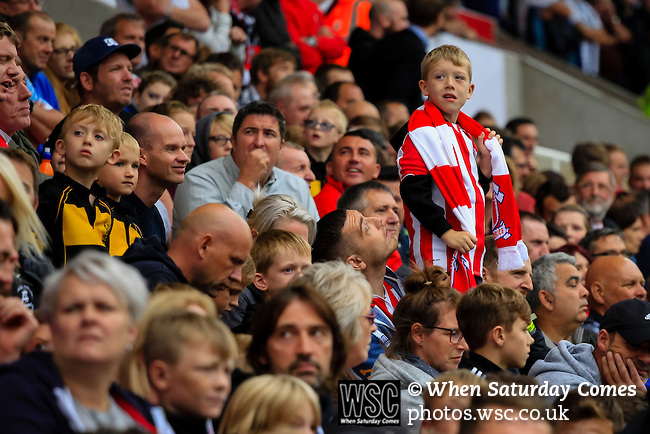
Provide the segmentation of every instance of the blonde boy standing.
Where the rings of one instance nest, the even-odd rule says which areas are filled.
[[[422,61],[420,88],[428,100],[410,117],[407,136],[398,154],[401,184],[400,191],[405,205],[406,223],[411,243],[411,256],[420,268],[431,264],[443,267],[451,275],[454,288],[464,292],[480,283],[484,245],[484,197],[490,182],[494,182],[493,232],[499,249],[499,270],[523,267],[527,252],[521,240],[521,229],[509,175],[498,137],[460,111],[475,90],[471,81],[471,61],[459,47],[444,44],[428,53]]]

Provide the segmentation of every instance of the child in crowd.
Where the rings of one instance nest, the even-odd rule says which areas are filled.
[[[512,368],[517,369],[525,366],[530,351],[530,347],[534,341],[529,332],[529,326],[531,322],[531,309],[524,296],[514,289],[493,283],[486,283],[480,285],[472,291],[463,296],[457,308],[457,317],[459,326],[470,349],[469,357],[461,361],[458,369],[467,369],[482,377],[489,373],[498,372]]]
[[[324,100],[316,104],[311,110],[304,122],[303,136],[305,149],[310,160],[311,164],[311,168],[316,178],[321,184],[325,183],[327,176],[326,165],[336,142],[338,142],[347,129],[347,120],[342,110],[333,102],[329,100]]]
[[[164,102],[170,99],[176,87],[177,82],[172,76],[165,72],[161,71],[154,71],[143,74],[140,86],[133,91],[133,104],[126,109],[132,109],[133,113],[143,112],[151,107]]]
[[[140,148],[136,140],[128,133],[122,132],[120,136],[119,147],[115,158],[108,162],[101,171],[97,179],[97,183],[108,190],[108,194],[105,200],[111,208],[113,219],[112,229],[109,236],[109,253],[114,256],[121,256],[137,237],[143,236],[140,229],[133,221],[133,209],[120,203],[121,196],[127,196],[133,192],[137,184],[140,158]]]
[[[265,292],[265,298],[269,299],[286,287],[289,283],[302,274],[302,270],[311,264],[311,247],[304,239],[292,232],[281,230],[270,230],[260,234],[256,239],[251,251],[251,256],[255,264],[256,271],[253,283],[255,287]]]
[[[450,273],[454,287],[463,293],[480,282],[484,244],[485,195],[492,180],[494,193],[492,226],[499,251],[499,268],[505,270],[523,267],[528,254],[521,238],[521,226],[508,169],[498,138],[460,110],[473,93],[475,85],[471,83],[471,61],[460,48],[450,45],[443,45],[429,52],[422,61],[420,88],[428,100],[410,117],[407,136],[398,154],[402,196],[407,213],[406,222],[411,242],[411,256],[420,267],[433,264],[443,267]]]
[[[238,350],[234,337],[225,325],[215,318],[193,312],[176,310],[165,313],[151,320],[144,342],[143,353],[150,383],[160,405],[165,411],[166,418],[175,432],[214,433],[211,419],[220,417],[231,390],[231,376]]]
[[[239,305],[226,315],[223,319],[235,333],[248,333],[251,321],[260,304],[271,298],[296,278],[302,274],[302,270],[311,264],[311,246],[302,238],[292,232],[276,229],[272,229],[261,233],[256,238],[250,253],[255,265],[255,273],[252,284],[246,288],[239,299]]]
[[[94,182],[106,163],[112,163],[117,157],[117,149],[122,128],[119,118],[107,109],[99,105],[89,104],[74,109],[67,117],[62,127],[60,139],[56,141],[56,152],[65,157],[65,169],[63,173],[55,172],[54,177],[41,185],[39,193],[39,204],[37,212],[52,240],[50,254],[54,267],[60,267],[83,249],[90,248],[108,252],[108,236],[111,230],[112,220],[110,208],[102,196],[102,189]]]

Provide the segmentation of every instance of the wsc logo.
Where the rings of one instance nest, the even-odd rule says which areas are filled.
[[[339,425],[378,426],[400,426],[400,388],[398,380],[385,380],[381,381],[373,380],[366,381],[342,380],[338,383],[338,409]]]

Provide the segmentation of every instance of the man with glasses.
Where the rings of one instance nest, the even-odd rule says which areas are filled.
[[[594,162],[588,164],[583,173],[577,174],[577,178],[575,184],[575,191],[577,203],[583,207],[589,213],[592,223],[593,230],[604,228],[603,227],[615,228],[618,226],[613,222],[605,217],[614,199],[615,195],[616,187],[614,175],[604,163]]]
[[[397,234],[388,230],[379,217],[366,217],[356,210],[347,210],[337,209],[323,216],[318,223],[316,236],[312,248],[312,262],[340,260],[358,270],[366,277],[372,288],[374,306],[371,311],[376,315],[375,322],[378,330],[373,333],[368,360],[351,370],[359,379],[368,379],[373,366],[379,355],[385,353],[396,330],[392,320],[393,311],[404,294],[401,279],[387,266],[388,260],[397,247]]]
[[[650,369],[650,306],[650,302],[636,299],[620,301],[611,306],[604,315],[596,346],[585,344],[574,345],[567,341],[560,341],[557,347],[551,350],[544,360],[537,361],[529,373],[542,385],[555,386],[548,389],[560,391],[566,388],[573,389],[578,388],[584,393],[590,393],[591,386],[611,385],[616,386],[628,386],[626,392],[646,391],[645,385]]]
[[[199,51],[199,44],[195,36],[189,33],[180,32],[166,35],[162,43],[163,47],[158,61],[138,71],[143,72],[154,70],[161,70],[170,74],[176,79],[179,79],[194,63],[197,59]]]
[[[611,255],[596,258],[589,268],[585,278],[586,286],[589,291],[589,316],[585,322],[585,326],[598,334],[604,313],[614,304],[620,301],[636,298],[644,301],[647,297],[644,286],[645,280],[638,266],[628,258],[621,255]]]

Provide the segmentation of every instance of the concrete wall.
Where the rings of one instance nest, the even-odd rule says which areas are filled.
[[[587,84],[577,78],[530,57],[521,56],[521,89],[522,114],[535,119],[540,131],[540,144],[551,148],[570,152],[576,143],[587,141],[599,141],[610,142],[620,145],[627,151],[628,157],[650,152],[650,120],[627,98],[619,97],[612,93]]]
[[[64,22],[74,27],[80,34],[82,41],[85,41],[93,37],[98,36],[98,32],[102,22],[108,18],[115,14],[115,10],[105,4],[95,0],[46,0],[44,3],[44,10],[53,18],[55,22]]]

